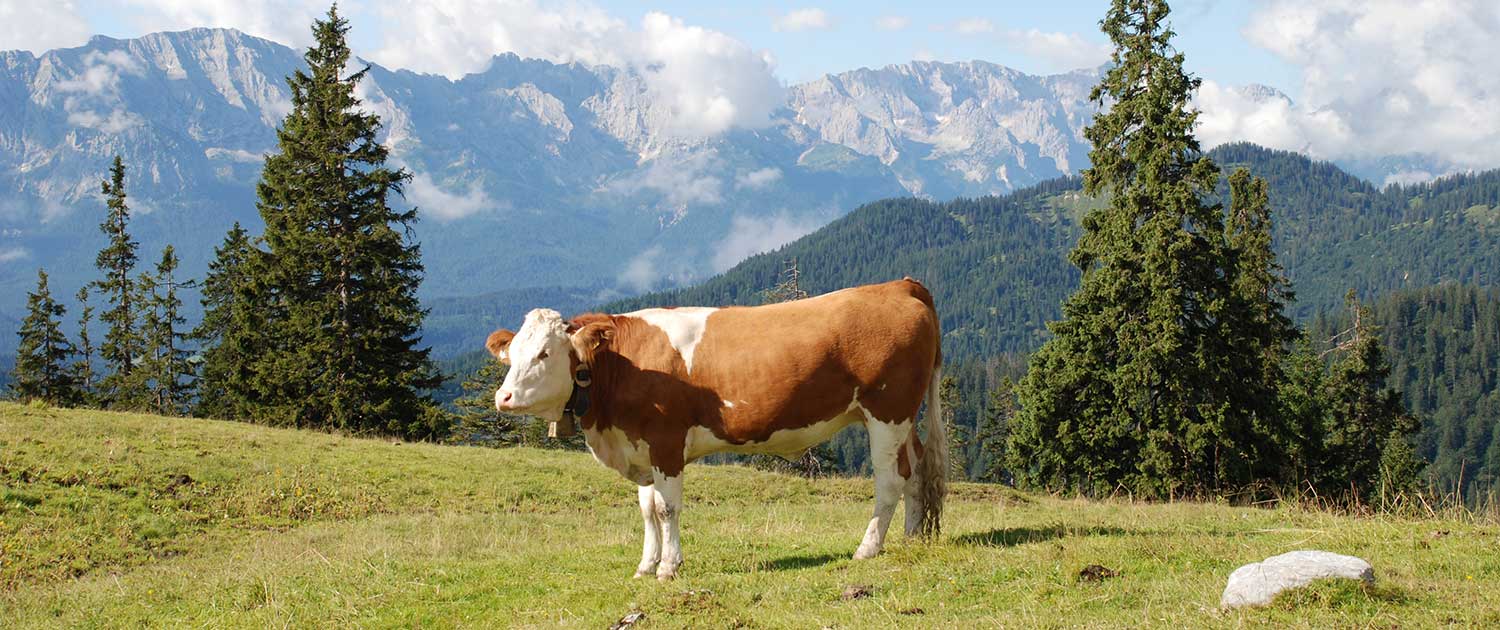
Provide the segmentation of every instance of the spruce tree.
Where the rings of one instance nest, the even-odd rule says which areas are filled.
[[[1015,385],[1011,378],[1007,376],[990,392],[975,437],[981,455],[982,467],[977,480],[995,483],[1005,483],[1009,481],[1006,468],[1005,445],[1009,431],[1009,425],[1016,412]]]
[[[75,372],[81,394],[81,404],[94,405],[94,389],[95,385],[94,362],[95,350],[90,331],[90,325],[93,320],[94,307],[89,303],[89,295],[88,284],[79,289],[76,296],[80,306],[79,328],[77,349],[78,359],[75,365]]]
[[[457,443],[496,446],[515,446],[529,443],[528,424],[523,418],[498,412],[495,407],[494,393],[504,381],[508,366],[498,361],[488,360],[462,383],[464,395],[454,400],[454,406],[459,412],[448,440]]]
[[[126,170],[120,157],[116,155],[110,168],[109,179],[100,184],[108,209],[106,218],[99,228],[108,238],[108,243],[96,256],[96,266],[105,277],[94,284],[107,299],[107,308],[99,318],[108,327],[99,351],[109,370],[100,385],[101,397],[108,406],[120,408],[135,408],[145,404],[144,382],[133,372],[142,352],[142,341],[137,324],[138,306],[138,289],[132,275],[137,259],[137,244],[128,233],[129,211],[125,186]]]
[[[946,423],[950,455],[950,478],[960,481],[968,480],[969,475],[969,459],[968,454],[971,441],[968,430],[957,422],[957,412],[962,404],[957,380],[951,376],[943,378],[939,385],[939,393],[943,414],[941,421]]]
[[[288,78],[293,107],[278,131],[279,152],[267,157],[257,195],[269,257],[255,275],[266,321],[251,384],[262,402],[255,409],[261,421],[362,432],[378,432],[416,438],[441,437],[450,424],[426,392],[441,383],[425,349],[418,349],[418,331],[425,313],[415,296],[423,272],[418,245],[407,242],[417,211],[396,211],[387,202],[391,194],[398,194],[410,174],[386,167],[387,149],[377,139],[381,121],[360,109],[354,90],[368,68],[344,75],[351,54],[345,40],[349,27],[334,8],[313,26],[315,44],[303,55],[308,67]]]
[[[252,366],[260,354],[259,345],[265,338],[261,333],[264,324],[254,277],[254,266],[263,259],[263,253],[254,247],[246,231],[236,222],[218,248],[200,288],[203,318],[190,336],[201,348],[201,362],[198,381],[198,397],[194,412],[196,416],[226,419],[250,419],[257,400],[253,387]]]
[[[1257,458],[1254,416],[1237,407],[1233,390],[1255,376],[1235,373],[1237,349],[1226,342],[1222,321],[1231,302],[1222,206],[1206,202],[1218,185],[1219,171],[1192,136],[1197,116],[1190,103],[1200,81],[1183,70],[1183,56],[1172,47],[1167,4],[1162,0],[1114,0],[1101,26],[1115,46],[1111,66],[1090,97],[1106,109],[1084,132],[1093,145],[1084,179],[1086,194],[1108,198],[1108,205],[1084,216],[1082,235],[1069,258],[1082,273],[1081,285],[1063,304],[1063,318],[1050,326],[1054,336],[1035,355],[1018,391],[1022,409],[1013,424],[1008,452],[1011,469],[1023,483],[1096,494],[1123,488],[1147,498],[1201,493],[1250,483]]]
[[[164,247],[161,260],[157,265],[154,273],[146,276],[142,281],[146,315],[142,328],[145,350],[142,362],[138,370],[146,380],[149,388],[149,407],[155,413],[162,415],[180,415],[191,397],[194,373],[185,344],[184,318],[180,315],[181,301],[177,296],[177,289],[185,285],[176,281],[175,274],[179,261],[172,246]]]
[[[78,404],[81,398],[75,368],[69,363],[75,355],[75,349],[60,329],[60,320],[65,314],[65,307],[52,298],[46,273],[39,268],[37,290],[28,294],[27,313],[18,331],[19,343],[12,379],[11,388],[15,398],[24,401],[41,400],[53,405],[70,406]]]
[[[1409,443],[1420,426],[1420,422],[1406,410],[1399,393],[1385,384],[1391,372],[1384,358],[1381,342],[1366,308],[1359,303],[1351,290],[1347,299],[1353,318],[1352,337],[1339,346],[1343,354],[1332,366],[1326,384],[1322,456],[1315,483],[1321,494],[1368,500],[1375,498],[1383,490],[1410,490],[1421,467]]]
[[[1283,311],[1294,296],[1273,249],[1272,220],[1266,182],[1239,168],[1229,178],[1232,201],[1225,228],[1228,261],[1226,273],[1230,283],[1229,305],[1221,319],[1223,345],[1218,354],[1228,362],[1231,375],[1239,375],[1239,386],[1228,388],[1234,408],[1248,415],[1253,431],[1243,436],[1247,453],[1256,453],[1251,472],[1254,479],[1284,485],[1298,478],[1296,454],[1303,449],[1293,418],[1283,407],[1278,394],[1285,376],[1283,366],[1289,349],[1301,334]]]
[[[1277,397],[1283,416],[1282,424],[1289,447],[1285,450],[1285,460],[1290,469],[1284,485],[1304,490],[1314,481],[1325,460],[1323,452],[1327,411],[1326,392],[1327,370],[1325,364],[1308,339],[1304,337],[1298,339],[1284,361],[1283,378]]]

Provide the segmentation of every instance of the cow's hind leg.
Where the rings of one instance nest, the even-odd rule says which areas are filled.
[[[679,520],[682,507],[682,480],[681,471],[675,476],[666,476],[658,469],[654,469],[654,505],[661,532],[661,547],[660,560],[656,570],[658,580],[669,580],[674,578],[683,561],[681,546]]]
[[[904,482],[905,506],[905,533],[909,536],[919,535],[924,512],[923,479],[923,469],[922,460],[924,456],[921,443],[917,435],[915,423],[913,423],[909,436],[900,447],[911,474]]]
[[[634,576],[636,578],[652,575],[656,572],[661,552],[661,539],[662,529],[657,516],[656,503],[656,492],[653,485],[641,485],[638,490],[639,505],[644,524],[644,539],[642,557]]]
[[[868,417],[866,427],[870,441],[871,462],[875,480],[875,504],[873,516],[868,525],[864,538],[854,555],[854,559],[866,559],[878,555],[882,549],[885,537],[907,481],[899,472],[899,454],[906,437],[911,432],[909,423],[892,424]]]

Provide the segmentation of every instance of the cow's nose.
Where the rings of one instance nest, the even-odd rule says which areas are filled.
[[[509,392],[505,392],[497,392],[496,399],[497,407],[502,409],[510,407],[513,399],[513,393]]]

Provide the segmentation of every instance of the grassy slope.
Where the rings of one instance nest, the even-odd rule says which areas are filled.
[[[1263,510],[1196,504],[1151,505],[1056,500],[963,483],[956,487],[940,544],[907,543],[897,534],[884,557],[860,563],[849,560],[871,508],[869,482],[853,478],[812,482],[735,467],[691,467],[685,516],[685,578],[666,584],[628,579],[639,554],[640,523],[631,486],[584,455],[522,449],[500,450],[393,443],[218,422],[96,412],[41,410],[0,403],[0,617],[28,626],[208,625],[223,626],[435,625],[601,627],[638,608],[649,616],[639,627],[852,627],[887,626],[1119,627],[1362,626],[1500,625],[1500,531],[1491,525],[1456,522],[1350,518],[1287,509]],[[1264,610],[1222,613],[1215,608],[1226,576],[1237,565],[1301,547],[1363,555],[1375,565],[1381,582],[1371,591],[1326,584]],[[1078,581],[1079,569],[1095,562],[1123,573],[1098,584]],[[840,601],[844,586],[873,585],[868,599]]]

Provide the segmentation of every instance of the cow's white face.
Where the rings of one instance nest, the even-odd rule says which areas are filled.
[[[550,309],[536,309],[527,314],[522,326],[503,353],[508,359],[510,368],[502,385],[495,395],[497,410],[534,415],[546,421],[558,421],[572,391],[573,382],[570,355],[572,349],[566,323],[558,312]]]

